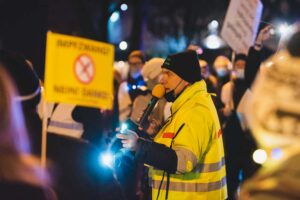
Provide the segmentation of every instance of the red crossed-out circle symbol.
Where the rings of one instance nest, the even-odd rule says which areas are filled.
[[[85,54],[81,54],[75,59],[74,66],[74,70],[77,80],[84,84],[89,84],[93,79],[95,75],[95,67],[94,63],[92,59],[89,55]]]

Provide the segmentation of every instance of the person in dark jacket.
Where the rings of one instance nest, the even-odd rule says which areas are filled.
[[[271,31],[271,26],[266,26],[260,31],[257,37],[253,46],[249,48],[248,54],[247,57],[245,72],[245,81],[248,88],[251,88],[251,86],[255,79],[256,75],[259,70],[260,65],[262,61],[266,59],[266,58],[263,47],[263,42],[269,39],[271,36],[270,29]]]
[[[240,101],[244,94],[248,88],[244,79],[245,73],[246,59],[246,55],[242,54],[237,54],[234,62],[235,78],[224,85],[222,89],[221,98],[225,106],[222,111],[225,118],[223,126],[223,133],[225,154],[226,168],[227,179],[228,187],[228,199],[231,200],[235,199],[235,194],[240,183],[242,181],[252,176],[259,167],[252,161],[252,156],[253,152],[257,149],[255,142],[251,136],[251,134],[241,126],[237,109]]]
[[[270,26],[265,26],[259,33],[255,41],[254,46],[250,47],[247,57],[244,55],[238,54],[235,59],[234,67],[235,71],[235,78],[223,86],[223,93],[221,96],[223,102],[225,106],[222,110],[222,113],[225,118],[223,126],[224,138],[224,145],[226,157],[228,184],[228,199],[236,199],[236,192],[238,187],[241,182],[251,177],[258,170],[259,166],[253,162],[252,157],[253,152],[257,149],[257,145],[249,129],[244,121],[244,117],[237,110],[242,99],[247,94],[247,90],[251,90],[251,86],[255,79],[257,73],[258,73],[261,62],[265,59],[263,48],[263,42],[270,38]]]

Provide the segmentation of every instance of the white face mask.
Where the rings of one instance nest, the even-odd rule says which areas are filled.
[[[224,68],[219,68],[217,69],[216,70],[217,76],[219,77],[223,77],[227,75],[228,73],[228,71]]]
[[[239,79],[244,79],[245,75],[245,70],[241,69],[237,69],[236,72],[236,77]]]

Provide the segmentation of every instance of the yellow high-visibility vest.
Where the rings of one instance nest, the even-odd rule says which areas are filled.
[[[176,100],[172,106],[172,114],[163,127],[159,132],[154,139],[155,142],[166,145],[168,147],[172,146],[176,153],[178,158],[177,170],[176,174],[170,174],[168,196],[168,200],[222,200],[227,198],[226,176],[222,134],[216,110],[210,95],[206,92],[206,83],[202,80],[188,87]],[[166,195],[167,181],[167,175],[161,170],[151,167],[149,171],[150,181],[152,189],[152,199],[155,200],[157,197],[160,186],[159,200],[164,200]],[[182,128],[176,136],[176,133],[182,125]]]

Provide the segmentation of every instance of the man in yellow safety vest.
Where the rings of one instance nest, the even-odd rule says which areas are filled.
[[[197,54],[193,51],[186,51],[180,53],[168,56],[162,66],[162,78],[160,82],[165,88],[166,92],[165,97],[167,101],[173,102],[171,109],[171,115],[163,125],[152,141],[140,137],[134,132],[129,130],[124,134],[118,134],[117,137],[121,139],[124,147],[136,152],[135,153],[137,160],[151,166],[149,173],[152,190],[152,199],[187,200],[203,200],[211,199],[215,200],[227,198],[226,177],[222,134],[216,110],[210,95],[206,89],[206,83],[202,78]]]

